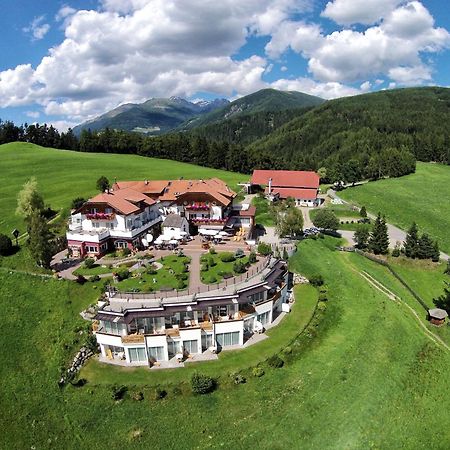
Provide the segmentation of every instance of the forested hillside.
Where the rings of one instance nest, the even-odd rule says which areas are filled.
[[[90,152],[129,153],[170,159],[246,173],[250,173],[254,168],[321,170],[322,180],[353,182],[364,178],[378,179],[386,176],[395,177],[414,172],[416,160],[450,163],[450,89],[432,87],[385,91],[329,101],[306,112],[302,109],[243,114],[187,132],[174,133],[158,136],[145,136],[141,134],[107,129],[100,131],[83,130],[78,139],[71,131],[59,134],[53,127],[34,125],[19,128],[10,122],[0,123],[0,143],[15,141],[24,141],[46,146]],[[291,116],[295,117],[283,125]],[[265,135],[264,139],[254,140]]]
[[[284,162],[292,168],[304,169],[326,167],[330,179],[344,179],[377,178],[381,176],[396,176],[408,173],[413,166],[412,160],[433,161],[450,164],[450,89],[435,87],[384,91],[330,101],[289,122],[265,138],[252,143],[247,149],[249,159],[255,167],[267,167],[275,158],[279,163]]]

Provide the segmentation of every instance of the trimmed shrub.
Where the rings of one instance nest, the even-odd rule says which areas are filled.
[[[191,386],[193,394],[202,395],[211,392],[215,389],[216,384],[214,379],[206,375],[201,374],[196,372],[192,375],[191,380]]]
[[[209,267],[207,263],[205,263],[203,264],[202,265],[200,270],[202,271],[200,272],[204,272],[208,271]]]
[[[152,266],[150,266],[150,267],[146,269],[146,273],[149,275],[153,275],[157,274],[157,270]]]
[[[121,251],[122,256],[124,256],[125,257],[130,255],[131,254],[131,250],[127,247],[125,249],[124,247]]]
[[[246,378],[240,374],[237,374],[234,378],[234,383],[237,384],[242,384],[246,383]]]
[[[5,256],[10,255],[12,252],[13,247],[12,242],[10,238],[4,234],[0,234],[0,255]]]
[[[90,269],[95,265],[95,260],[92,258],[87,258],[84,262],[84,264],[83,264],[85,268]]]
[[[264,370],[260,367],[254,367],[252,371],[253,376],[257,377],[261,377],[265,374]]]
[[[256,254],[253,250],[249,255],[249,263],[252,264],[256,263],[257,259]]]
[[[209,282],[212,283],[216,283],[217,281],[217,277],[213,276],[212,275],[209,279]]]
[[[185,289],[186,285],[186,283],[182,280],[178,280],[177,285],[177,290],[181,290]]]
[[[321,292],[318,297],[318,300],[322,302],[324,302],[328,301],[328,296],[326,292]]]
[[[216,262],[212,256],[211,255],[208,259],[208,263],[209,267],[213,267],[217,265],[217,263]]]
[[[96,282],[101,280],[99,279],[101,279],[99,275],[93,275],[95,276],[91,276],[89,279],[90,282]]]
[[[155,394],[154,396],[155,400],[160,400],[166,397],[167,395],[167,391],[158,387],[155,390]]]
[[[309,280],[310,284],[316,287],[322,286],[324,283],[324,281],[322,275],[318,274],[314,274],[316,275],[312,275]]]
[[[144,395],[142,391],[135,391],[131,394],[131,398],[136,401],[142,401],[144,399]]]
[[[258,245],[257,249],[258,253],[264,256],[268,256],[268,255],[272,254],[272,250],[270,245],[264,242],[260,242]]]
[[[289,346],[288,346],[284,348],[283,351],[284,354],[288,355],[292,353],[292,348]]]
[[[284,365],[284,361],[277,355],[273,355],[267,359],[267,362],[270,367],[276,368],[280,368]]]
[[[117,386],[119,385],[113,385],[111,389],[111,396],[113,400],[117,401],[122,400],[124,396],[127,391],[127,387],[123,385]]]
[[[79,284],[84,284],[87,280],[84,276],[80,275],[77,275],[77,277],[75,281]]]
[[[235,273],[240,274],[245,272],[246,270],[246,266],[242,262],[238,261],[233,264],[233,269]]]
[[[240,248],[235,251],[235,256],[236,258],[240,258],[244,257],[244,251]]]
[[[395,247],[392,252],[392,256],[395,257],[399,257],[400,255],[400,249],[399,247]]]
[[[131,274],[129,270],[126,268],[122,268],[118,270],[117,269],[116,273],[120,281],[124,280],[129,278]]]
[[[231,262],[235,261],[235,256],[230,252],[222,252],[224,253],[220,254],[220,260],[223,262]]]
[[[209,253],[212,255],[213,255],[217,253],[214,247],[212,247],[209,249]]]

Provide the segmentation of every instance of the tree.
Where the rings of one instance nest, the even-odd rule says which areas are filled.
[[[24,184],[22,189],[19,193],[17,199],[17,203],[16,214],[23,216],[27,221],[34,211],[41,213],[44,209],[44,201],[42,197],[39,193],[37,189],[37,180],[33,177]]]
[[[339,227],[339,221],[335,214],[331,211],[326,209],[320,209],[313,219],[313,222],[316,227],[336,231]]]
[[[444,293],[440,296],[436,298],[433,299],[433,303],[434,303],[436,307],[443,309],[450,313],[450,284],[449,282],[445,282]]]
[[[440,260],[440,251],[438,241],[435,241],[433,245],[433,251],[432,256],[431,258],[433,262],[439,262]]]
[[[3,234],[0,234],[0,255],[3,256],[11,255],[13,247],[11,239],[7,236]]]
[[[404,248],[404,252],[406,257],[411,258],[416,258],[418,255],[418,240],[419,242],[418,233],[418,227],[414,221],[407,233],[403,248]]]
[[[29,218],[29,225],[28,229],[29,237],[28,243],[31,255],[37,264],[42,267],[49,268],[52,257],[52,248],[51,239],[53,236],[49,229],[48,225],[45,219],[38,211],[34,210]]]
[[[356,230],[354,234],[354,239],[358,248],[363,249],[367,247],[368,242],[370,235],[370,227],[366,224],[362,224],[358,225]]]
[[[364,206],[362,206],[360,210],[360,216],[363,218],[367,218],[367,214],[366,207]]]
[[[434,253],[433,242],[429,236],[425,233],[423,233],[418,242],[417,258],[422,259],[430,259],[433,257]]]
[[[321,182],[324,182],[327,178],[327,171],[326,167],[320,167],[317,171],[317,173],[319,176]]]
[[[447,262],[447,265],[445,271],[444,269],[444,274],[450,275],[450,258]]]
[[[75,210],[81,207],[86,201],[86,199],[82,197],[77,197],[73,199],[71,205],[71,209],[75,209]]]
[[[110,188],[110,184],[109,179],[104,176],[102,176],[97,180],[96,185],[97,189],[101,192],[104,192]]]
[[[297,236],[301,234],[303,230],[303,216],[300,210],[294,206],[290,206],[284,209],[278,210],[278,214],[276,216],[276,226],[277,232],[279,236]]]
[[[371,235],[370,236],[368,245],[370,250],[375,254],[387,254],[389,246],[389,239],[387,227],[385,219],[381,217],[381,213],[378,213],[377,217],[374,224]]]

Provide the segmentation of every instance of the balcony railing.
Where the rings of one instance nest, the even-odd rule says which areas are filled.
[[[122,336],[122,343],[127,344],[140,344],[145,342],[145,336],[142,334],[132,334],[130,335]]]
[[[112,220],[115,218],[115,214],[113,213],[88,213],[87,215],[86,213],[86,218],[90,220]]]

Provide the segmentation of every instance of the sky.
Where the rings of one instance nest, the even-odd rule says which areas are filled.
[[[450,87],[450,2],[445,0],[192,0],[21,0],[0,0],[0,119],[23,123],[45,123],[54,125],[61,131],[99,115],[124,103],[141,102],[153,97],[179,96],[192,100],[222,97],[232,99],[269,87],[284,90],[296,90],[327,99],[399,87],[437,85]]]

